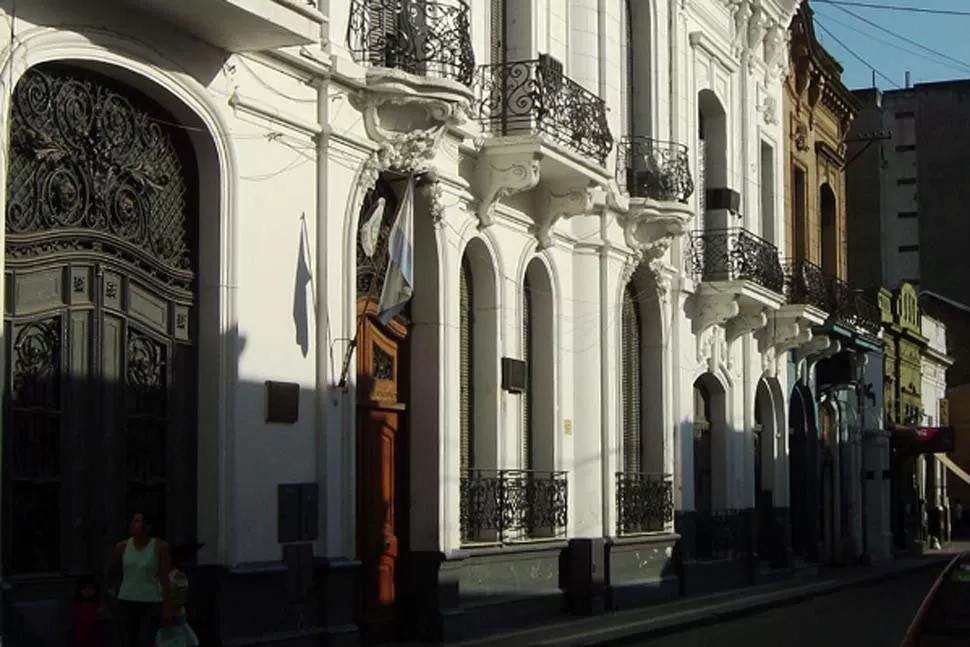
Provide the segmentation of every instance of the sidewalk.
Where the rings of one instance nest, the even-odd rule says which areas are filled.
[[[966,542],[960,542],[922,556],[899,559],[864,567],[825,568],[816,574],[803,574],[789,580],[702,596],[682,598],[669,603],[589,617],[567,619],[557,623],[527,628],[459,642],[449,643],[447,647],[588,647],[601,646],[625,640],[675,632],[689,625],[693,627],[799,602],[844,589],[862,586],[904,575],[925,568],[941,568],[957,553],[970,549]]]

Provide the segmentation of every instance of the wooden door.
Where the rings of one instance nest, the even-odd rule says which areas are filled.
[[[363,574],[360,608],[366,642],[381,642],[395,639],[398,631],[397,609],[399,582],[398,561],[405,529],[402,484],[406,482],[403,466],[407,464],[404,447],[407,407],[405,402],[406,366],[406,328],[397,320],[385,329],[369,313],[362,316],[358,341],[357,496],[358,506],[357,541]]]

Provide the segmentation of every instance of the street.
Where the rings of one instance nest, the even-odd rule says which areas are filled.
[[[889,580],[866,588],[856,588],[758,614],[665,636],[629,643],[636,646],[663,647],[778,647],[813,647],[842,644],[858,647],[897,647],[924,597],[943,567],[936,569],[923,569],[907,576]]]

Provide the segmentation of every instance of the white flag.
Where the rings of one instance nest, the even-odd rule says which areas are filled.
[[[385,208],[385,198],[381,196],[370,209],[364,225],[361,229],[361,245],[363,250],[368,258],[372,258],[376,250]]]
[[[413,178],[409,178],[402,200],[389,236],[387,269],[378,307],[377,319],[386,326],[401,311],[411,298],[413,293]]]

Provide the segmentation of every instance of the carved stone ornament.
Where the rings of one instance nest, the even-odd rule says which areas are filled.
[[[541,174],[541,156],[537,154],[516,154],[494,155],[480,154],[478,166],[478,176],[480,201],[478,207],[479,228],[483,229],[494,224],[494,210],[499,201],[515,194],[531,191],[538,185]]]
[[[552,246],[551,230],[560,219],[591,213],[594,205],[591,187],[585,186],[571,188],[559,193],[552,187],[543,186],[540,195],[540,199],[533,213],[534,224],[530,229],[530,233],[537,238],[537,252]]]
[[[796,351],[796,361],[800,362],[804,360],[811,364],[815,364],[824,359],[835,355],[842,350],[841,342],[837,340],[833,340],[826,336],[816,336]]]
[[[651,261],[664,257],[674,239],[684,234],[692,215],[688,205],[676,205],[685,207],[680,210],[669,210],[659,211],[653,203],[642,200],[631,199],[627,211],[618,211],[617,220],[623,229],[625,242],[631,249],[646,260]]]
[[[809,134],[807,125],[802,123],[796,123],[792,131],[792,138],[797,150],[801,152],[805,152],[809,150],[808,138]]]
[[[365,192],[373,188],[380,173],[390,170],[405,174],[434,174],[434,160],[437,155],[442,138],[447,129],[464,123],[470,108],[471,97],[468,90],[458,91],[450,85],[446,87],[429,80],[409,75],[394,69],[374,68],[367,71],[366,88],[350,96],[350,103],[361,112],[367,134],[378,146],[365,163],[360,179],[359,190]],[[427,190],[428,180],[424,183],[430,200],[432,216],[440,219],[444,210],[438,200],[441,192],[433,187]]]
[[[761,109],[763,119],[766,125],[775,125],[779,124],[777,99],[771,95],[766,95],[760,109]]]
[[[774,376],[777,372],[777,361],[791,351],[799,349],[813,340],[812,323],[808,320],[798,316],[786,317],[776,311],[769,325],[754,334],[763,360],[763,369],[767,375]]]
[[[725,325],[726,340],[731,343],[747,334],[759,331],[763,329],[767,326],[768,320],[767,309],[762,306],[741,308],[738,314],[727,321]]]

